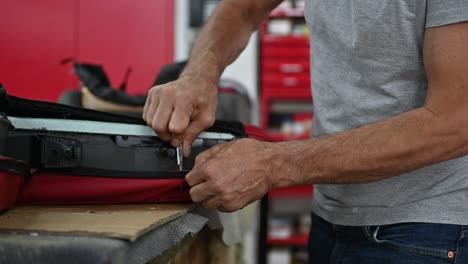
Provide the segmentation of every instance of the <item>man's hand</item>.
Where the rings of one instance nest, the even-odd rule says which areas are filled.
[[[174,82],[154,87],[150,91],[144,109],[143,119],[157,132],[161,139],[171,142],[173,146],[179,146],[183,142],[185,157],[190,154],[191,144],[201,131],[213,125],[217,100],[217,84],[224,69],[237,58],[248,42],[251,34],[271,10],[283,0],[227,0],[221,1],[197,37],[193,45],[188,63],[180,78]]]
[[[213,125],[217,100],[217,83],[201,76],[196,76],[186,75],[173,82],[153,87],[149,92],[147,100],[144,107],[143,118],[156,132],[161,139],[167,141],[171,140],[172,145],[179,146],[183,142],[185,156],[189,155],[192,142],[195,140],[199,133]]]
[[[217,145],[197,156],[193,170],[186,177],[186,181],[191,187],[190,194],[193,201],[198,203],[202,203],[205,208],[212,209],[219,209],[220,211],[231,212],[241,209],[250,203],[260,198],[272,188],[271,180],[275,170],[274,161],[274,156],[277,150],[274,143],[270,143],[258,141],[251,139],[243,139],[230,142],[225,144]]]

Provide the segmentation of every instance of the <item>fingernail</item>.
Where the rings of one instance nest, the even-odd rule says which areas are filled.
[[[191,150],[189,145],[185,146],[184,147],[184,151],[183,149],[184,155],[185,157],[189,157],[190,156],[190,152]]]
[[[190,156],[190,150],[191,146],[186,142],[188,141],[185,141],[183,142],[184,146],[184,157],[188,158],[186,157]]]
[[[175,147],[179,147],[181,145],[181,141],[178,139],[172,139],[171,144]]]

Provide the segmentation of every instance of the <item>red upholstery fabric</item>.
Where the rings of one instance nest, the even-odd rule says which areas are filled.
[[[15,203],[23,205],[80,204],[108,204],[131,203],[170,202],[190,202],[189,187],[183,179],[154,179],[120,178],[110,178],[83,176],[78,176],[64,175],[40,172],[32,177],[23,184],[23,177],[10,173],[0,172],[0,210],[6,209]],[[246,133],[252,138],[264,141],[270,141],[269,137],[260,129],[252,126],[245,126]]]
[[[40,174],[33,177],[24,185],[19,195],[17,202],[19,204],[104,204],[127,203],[171,202],[183,202],[190,201],[190,197],[188,192],[189,187],[183,179],[132,179],[74,176],[47,174]]]
[[[0,211],[8,208],[15,203],[23,181],[23,177],[12,173],[6,172],[0,172]]]

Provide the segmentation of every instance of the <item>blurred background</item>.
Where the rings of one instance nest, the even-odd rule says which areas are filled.
[[[57,102],[66,91],[80,91],[82,85],[74,73],[72,61],[101,65],[110,81],[110,86],[116,88],[126,82],[126,92],[131,95],[145,95],[154,82],[163,67],[187,59],[195,36],[220,0],[1,0],[0,43],[0,81],[10,94],[27,98]],[[273,11],[252,36],[248,45],[237,61],[226,70],[220,83],[220,93],[224,94],[217,113],[220,118],[227,117],[259,126],[267,131],[275,141],[309,138],[313,115],[311,90],[309,33],[304,21],[304,0],[285,1]],[[245,263],[305,263],[307,238],[310,224],[309,206],[312,195],[312,186],[306,186],[273,191],[267,200],[247,213],[255,221],[245,220],[246,230],[242,253]]]

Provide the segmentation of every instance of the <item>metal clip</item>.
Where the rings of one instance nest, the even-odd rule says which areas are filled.
[[[44,168],[67,168],[79,166],[81,162],[82,149],[81,144],[78,140],[70,138],[53,137],[49,136],[45,136],[41,142],[41,162]]]

